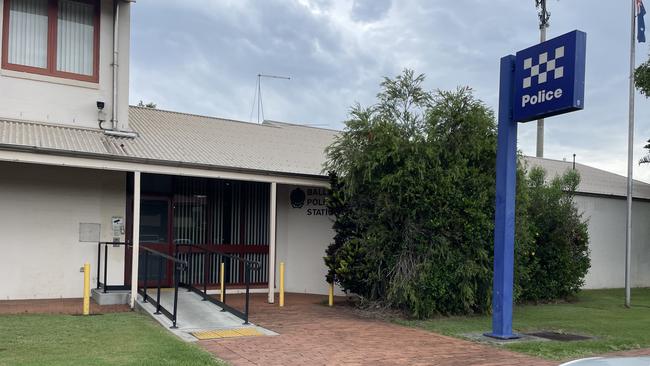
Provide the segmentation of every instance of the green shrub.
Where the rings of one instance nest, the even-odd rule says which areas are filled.
[[[379,103],[371,108],[353,107],[346,129],[327,150],[332,189],[327,203],[335,217],[334,226],[336,235],[326,254],[325,262],[329,269],[327,280],[338,282],[344,289],[366,299],[404,310],[418,317],[428,317],[434,314],[483,313],[490,310],[492,275],[496,132],[493,113],[465,87],[452,92],[427,93],[420,87],[424,78],[407,70],[395,79],[385,79],[378,97]],[[518,172],[517,255],[515,294],[519,300],[550,299],[577,291],[586,271],[568,267],[576,264],[566,256],[584,254],[581,245],[586,245],[586,229],[572,203],[561,190],[572,187],[568,179],[547,186],[542,182],[528,179],[521,167]],[[541,273],[557,266],[563,266],[561,273],[551,275]],[[563,209],[552,218],[543,217],[546,210]],[[540,289],[531,288],[541,278],[549,282]],[[536,236],[533,230],[548,230],[552,227],[552,233]],[[558,237],[569,233],[585,242]],[[555,254],[550,253],[555,245],[566,248]],[[546,201],[553,201],[554,206],[538,206]],[[536,249],[544,243],[548,250]],[[546,260],[555,260],[557,264],[550,265]],[[574,215],[572,220],[563,215]]]
[[[521,287],[520,300],[543,301],[564,298],[577,292],[584,283],[584,278],[590,266],[588,243],[587,223],[577,209],[573,200],[580,178],[576,171],[570,170],[563,175],[555,177],[548,183],[544,169],[538,167],[531,169],[527,180],[529,200],[526,209],[527,217],[530,223],[528,230],[532,235],[534,242],[532,247],[519,255],[527,257],[523,260],[530,275],[525,278],[517,278]]]

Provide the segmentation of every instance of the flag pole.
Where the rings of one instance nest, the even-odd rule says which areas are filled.
[[[633,155],[634,133],[634,102],[635,94],[634,83],[635,61],[635,36],[636,32],[635,28],[636,18],[636,0],[631,0],[631,32],[630,55],[629,97],[629,115],[628,138],[628,156],[627,179],[627,205],[626,228],[625,268],[625,306],[629,308],[631,305],[631,293],[630,289],[631,285],[630,276],[632,232],[632,206],[633,174]]]

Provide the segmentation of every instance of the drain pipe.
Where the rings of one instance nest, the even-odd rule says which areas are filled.
[[[113,100],[112,107],[113,105],[112,128],[114,130],[118,130],[118,95],[118,77],[119,35],[119,14],[120,4],[121,0],[115,0],[114,12],[113,39],[113,61],[112,65],[113,71]]]
[[[119,22],[120,4],[122,1],[133,2],[135,0],[114,0],[114,13],[113,36],[113,54],[112,69],[113,85],[112,108],[112,113],[111,128],[103,131],[105,134],[117,137],[133,138],[137,136],[137,133],[126,131],[120,131],[118,120],[119,106],[119,92],[118,88],[119,68],[119,28],[120,24]]]

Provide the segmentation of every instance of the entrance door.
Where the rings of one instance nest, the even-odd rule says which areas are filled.
[[[140,245],[169,255],[173,255],[173,250],[171,236],[171,209],[170,200],[165,197],[144,197],[141,199],[140,230]],[[173,276],[172,272],[173,268],[173,264],[168,260],[163,259],[151,253],[147,255],[146,251],[141,251],[139,257],[139,279],[141,286],[146,275],[147,281],[147,287],[153,287],[158,285],[158,281],[161,281],[161,286],[167,287],[171,286]],[[162,263],[162,270],[158,269]],[[147,261],[145,273],[145,260]]]

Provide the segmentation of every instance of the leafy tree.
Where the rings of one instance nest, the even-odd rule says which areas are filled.
[[[649,153],[640,160],[639,164],[641,164],[650,163],[650,153]],[[650,140],[647,140],[648,144],[647,144],[643,147],[648,150],[650,150]]]
[[[634,78],[636,88],[644,95],[646,96],[646,98],[650,96],[650,59],[637,67],[634,74],[635,80]],[[646,163],[650,163],[650,153],[641,159],[639,163],[642,164]],[[650,150],[650,144],[648,144],[643,148]],[[647,142],[650,143],[650,140]]]
[[[636,88],[644,95],[647,97],[650,96],[650,59],[640,65],[636,68],[634,73],[635,83]]]
[[[529,173],[525,182],[528,186],[528,201],[526,212],[530,225],[528,229],[534,238],[534,244],[525,255],[529,256],[526,265],[533,277],[525,280],[520,278],[522,289],[521,300],[543,301],[564,298],[577,292],[584,283],[584,278],[590,266],[588,242],[587,223],[578,211],[573,199],[580,180],[579,174],[574,170],[569,170],[562,175],[555,177],[549,181],[546,176],[546,172],[541,168],[535,167]]]
[[[394,80],[385,79],[378,97],[379,103],[371,108],[353,107],[346,130],[327,151],[329,160],[326,168],[336,174],[344,194],[334,187],[330,207],[338,218],[350,219],[355,223],[353,231],[345,233],[336,243],[336,258],[326,261],[343,287],[369,299],[386,299],[389,304],[410,309],[417,315],[428,316],[435,312],[481,312],[488,309],[491,265],[492,214],[496,141],[493,113],[482,103],[474,98],[467,87],[451,92],[426,93],[421,86],[424,77],[407,70]],[[348,209],[343,215],[336,214],[342,196]]]
[[[346,290],[366,299],[404,310],[418,317],[427,317],[437,313],[482,313],[490,310],[492,277],[494,197],[496,148],[496,128],[492,111],[474,96],[468,87],[452,91],[427,92],[421,86],[425,76],[406,70],[394,79],[383,79],[377,105],[366,108],[357,105],[352,108],[346,128],[327,150],[328,160],[326,166],[332,182],[328,205],[335,217],[336,238],[326,253],[325,262],[329,269],[327,281],[336,281]],[[517,276],[516,293],[519,299],[542,299],[541,295],[530,290],[547,263],[530,258],[539,242],[556,236],[546,235],[537,241],[532,229],[542,226],[532,214],[540,201],[529,192],[539,190],[538,185],[529,185],[523,167],[519,169],[517,221]],[[555,223],[561,226],[563,216]]]

